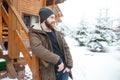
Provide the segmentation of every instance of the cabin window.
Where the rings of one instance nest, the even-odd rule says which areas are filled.
[[[24,15],[24,22],[27,27],[30,26],[30,16]]]
[[[34,25],[34,24],[39,22],[39,17],[35,15],[25,14],[23,14],[23,20],[26,26],[28,27],[32,25]]]
[[[37,21],[35,16],[32,16],[31,19],[31,25],[34,25]]]

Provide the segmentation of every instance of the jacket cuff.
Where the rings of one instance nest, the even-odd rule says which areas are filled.
[[[63,62],[62,59],[58,59],[60,60],[54,65],[59,65]]]

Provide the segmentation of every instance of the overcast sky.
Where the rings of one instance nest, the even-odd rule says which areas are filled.
[[[101,9],[108,9],[108,15],[112,18],[119,18],[120,16],[120,8],[119,10],[120,6],[120,0],[66,0],[65,2],[59,5],[62,12],[64,16],[63,15],[62,20],[65,24],[69,25],[73,25],[76,24],[80,22],[81,18],[86,20],[90,23],[92,23],[96,20],[94,19],[99,16],[100,10]]]

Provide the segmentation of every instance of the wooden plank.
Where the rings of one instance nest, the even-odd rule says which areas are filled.
[[[19,51],[16,45],[15,40],[15,33],[17,22],[16,24],[16,19],[13,12],[11,8],[9,8],[9,19],[8,32],[9,36],[8,34],[8,54],[11,59],[17,59],[19,56]]]
[[[1,5],[0,6],[0,39],[2,39],[2,16]],[[1,0],[0,0],[0,4],[1,4]]]
[[[20,31],[21,36],[22,34],[22,39],[24,40],[25,39],[29,39],[28,36],[22,28]]]
[[[40,70],[39,68],[40,64],[39,66],[39,61],[37,57],[33,54],[32,57],[32,68],[33,80],[41,80],[40,75]]]
[[[43,7],[47,5],[46,4],[47,0],[43,0]]]
[[[31,14],[38,15],[38,12],[41,7],[43,7],[44,3],[43,4],[44,0],[30,0],[32,1],[26,0],[20,0],[20,8],[21,14],[23,12]],[[28,6],[29,6],[29,7],[28,8]]]
[[[12,20],[9,20],[8,29],[9,38],[8,39],[9,43],[8,44],[8,53],[9,57],[12,57],[12,53],[11,55],[12,51],[12,41],[11,38],[12,40],[11,34],[12,36],[12,31],[11,33],[12,29],[10,26],[12,26]],[[12,14],[12,12],[9,7],[9,16],[12,16],[11,12]]]

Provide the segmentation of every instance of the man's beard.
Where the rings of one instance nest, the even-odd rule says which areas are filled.
[[[49,23],[46,19],[45,24],[49,29],[53,29],[55,25],[55,23],[54,22],[50,23]]]

